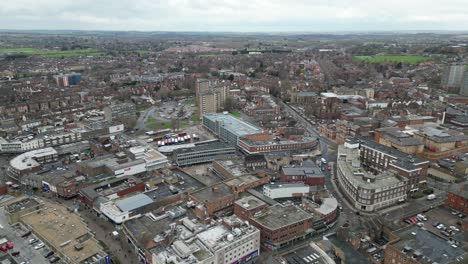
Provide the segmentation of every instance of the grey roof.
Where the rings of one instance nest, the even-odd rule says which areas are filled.
[[[430,263],[438,263],[440,264],[449,263],[457,257],[463,255],[466,251],[461,247],[454,248],[450,243],[426,230],[424,230],[416,226],[411,227],[395,234],[400,237],[399,241],[392,245],[397,249],[402,250],[403,248],[410,249],[407,254],[413,254],[418,251],[422,255],[421,260],[425,259]]]
[[[116,206],[122,211],[131,211],[149,204],[153,203],[153,201],[151,198],[144,194],[137,194],[137,195],[122,199],[115,202]]]
[[[214,122],[218,122],[219,126],[223,127],[228,130],[232,133],[238,136],[243,136],[253,134],[262,133],[264,130],[250,123],[244,121],[240,119],[233,117],[232,115],[219,113],[206,113],[204,117]]]
[[[449,193],[450,192],[459,196],[464,197],[462,198],[468,199],[468,184],[467,182],[463,182],[465,183],[453,184],[451,185],[449,189]]]
[[[304,161],[306,162],[303,162],[302,166],[298,166],[284,167],[282,168],[282,172],[286,175],[304,175],[307,177],[323,177],[324,175],[323,173],[314,163],[309,161]]]

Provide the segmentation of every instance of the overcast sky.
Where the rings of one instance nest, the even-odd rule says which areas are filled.
[[[322,31],[369,31],[392,30],[468,30],[468,0],[444,0],[440,1],[422,0],[2,0],[0,7],[0,29],[70,29],[93,30],[133,30],[156,31],[232,31],[253,32],[264,31],[268,32],[303,31],[311,32]]]

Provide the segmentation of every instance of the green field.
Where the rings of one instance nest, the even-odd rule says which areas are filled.
[[[153,130],[156,129],[158,126],[156,120],[156,119],[151,116],[150,116],[146,119],[145,124],[148,130],[149,129]]]
[[[82,56],[91,56],[104,55],[105,53],[106,52],[101,52],[94,49],[69,50],[44,50],[33,48],[0,48],[0,53],[22,53],[28,55],[34,55],[50,57],[59,57]]]
[[[421,62],[428,61],[432,60],[432,58],[424,56],[414,55],[377,55],[373,56],[354,56],[355,58],[373,63],[377,63],[394,62],[399,63],[399,62],[407,64],[416,64]]]
[[[230,112],[231,115],[237,118],[240,118],[241,116],[242,115],[238,112]]]

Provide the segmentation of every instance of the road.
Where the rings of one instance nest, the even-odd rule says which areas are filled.
[[[145,130],[146,128],[146,121],[148,117],[154,115],[154,111],[156,111],[157,107],[155,106],[153,106],[140,113],[140,115],[135,126],[135,129],[141,130]]]

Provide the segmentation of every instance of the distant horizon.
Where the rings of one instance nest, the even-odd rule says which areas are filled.
[[[291,0],[260,0],[256,1],[238,0],[105,0],[14,0],[0,6],[0,26],[6,29],[23,30],[71,30],[116,31],[169,32],[238,32],[250,33],[267,32],[273,33],[280,32],[366,32],[385,31],[396,32],[409,30],[425,32],[430,31],[468,31],[468,0],[451,0],[431,2],[424,0]]]
[[[413,34],[436,33],[451,33],[455,34],[464,33],[468,34],[468,29],[464,30],[431,29],[421,30],[416,29],[408,30],[384,30],[386,29],[378,30],[345,30],[323,31],[304,31],[300,30],[280,31],[232,31],[214,30],[210,31],[206,30],[141,30],[97,29],[46,29],[42,28],[34,29],[4,29],[0,28],[0,32],[32,32],[36,31],[43,32],[115,32],[129,33],[131,32],[144,33],[204,33],[215,34],[219,33],[246,34],[280,34],[278,35],[287,34],[332,34],[330,35],[339,34],[376,34],[380,33],[389,34],[393,33],[398,34],[398,33]]]

